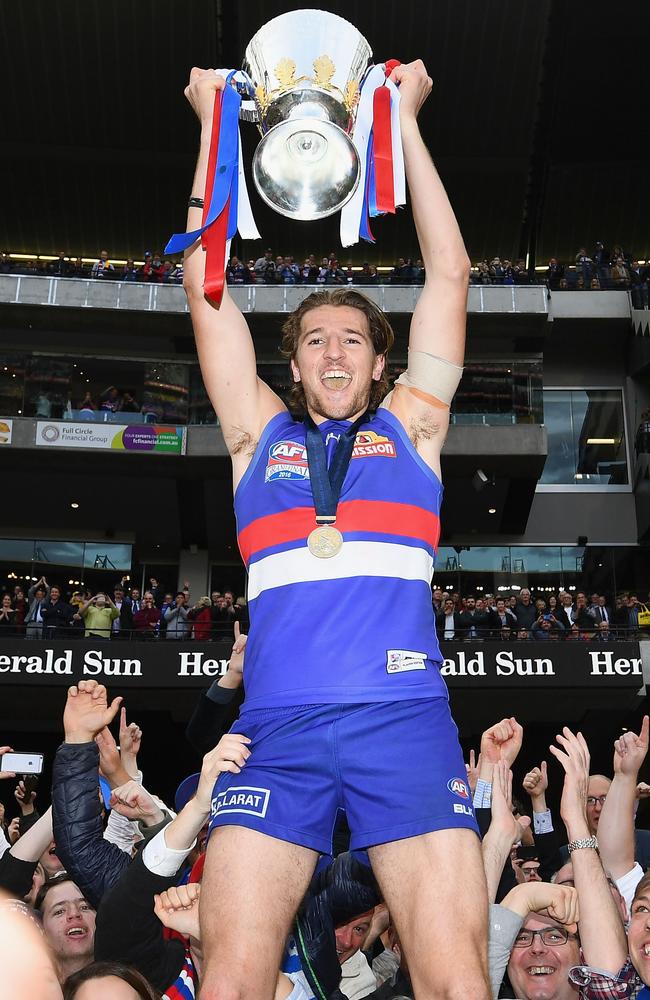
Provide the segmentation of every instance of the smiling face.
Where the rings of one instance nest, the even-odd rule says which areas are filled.
[[[374,911],[369,910],[347,923],[336,928],[335,933],[337,956],[341,964],[354,955],[360,948],[368,932]]]
[[[76,884],[70,880],[49,890],[42,904],[43,930],[56,958],[60,960],[86,958],[92,962],[94,947],[95,921],[95,912],[82,895]]]
[[[356,419],[368,406],[372,380],[380,380],[384,367],[385,359],[383,355],[376,355],[371,340],[367,318],[361,310],[348,306],[334,306],[324,305],[310,310],[303,316],[297,350],[291,366],[294,381],[302,383],[309,412],[318,423],[324,419],[339,420]]]
[[[537,933],[528,947],[513,947],[508,966],[508,973],[515,995],[524,1000],[576,1000],[577,993],[568,979],[568,972],[575,965],[579,964],[579,945],[576,938],[571,938],[564,944],[545,944]],[[558,928],[561,926],[548,918],[534,914],[529,914],[521,930],[538,930]]]
[[[639,884],[631,908],[631,915],[628,933],[628,944],[630,957],[635,968],[645,985],[650,985],[650,879],[646,875]]]

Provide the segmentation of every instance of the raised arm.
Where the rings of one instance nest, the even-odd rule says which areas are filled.
[[[414,352],[424,352],[439,359],[435,380],[442,378],[455,392],[454,378],[459,376],[464,359],[467,299],[470,263],[460,230],[443,184],[420,134],[416,117],[431,90],[432,83],[422,62],[418,61],[396,67],[391,77],[400,87],[400,121],[406,174],[415,225],[426,272],[425,283],[412,317],[409,339],[409,373],[413,368]],[[414,390],[398,384],[392,409],[404,421],[401,408],[433,425],[436,431],[431,437],[434,452],[442,447],[449,420],[448,400],[438,397],[433,379],[430,387],[417,385]]]
[[[185,252],[183,282],[189,305],[204,384],[221,425],[226,444],[233,458],[236,478],[241,465],[241,475],[250,459],[251,450],[267,422],[277,413],[285,409],[284,404],[257,376],[256,360],[252,337],[247,323],[225,287],[220,307],[216,307],[204,296],[205,256],[201,243],[197,242]],[[191,195],[203,199],[207,172],[214,101],[217,91],[224,89],[225,81],[212,70],[193,68],[185,95],[199,118],[201,129],[199,153]],[[187,219],[188,232],[200,228],[202,221],[202,209],[190,206]]]
[[[603,864],[613,879],[619,879],[631,871],[635,863],[635,811],[638,774],[647,754],[649,738],[649,717],[645,715],[639,736],[629,730],[615,741],[614,764],[614,777],[606,798],[598,824],[598,843]]]
[[[624,965],[627,957],[627,944],[625,932],[619,913],[611,893],[596,847],[595,838],[591,838],[586,813],[590,757],[587,745],[581,733],[575,735],[565,726],[562,734],[557,736],[559,747],[551,746],[550,751],[561,763],[566,773],[561,801],[561,815],[568,832],[575,887],[578,894],[580,910],[579,929],[581,947],[586,964],[612,974],[618,973]]]

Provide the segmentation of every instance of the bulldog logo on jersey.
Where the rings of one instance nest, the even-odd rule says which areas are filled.
[[[265,475],[265,483],[281,480],[304,480],[309,479],[309,472],[306,448],[303,444],[290,440],[285,440],[274,443],[269,449],[269,455]]]
[[[396,456],[396,449],[394,441],[373,431],[367,430],[357,432],[354,448],[352,452],[352,458],[377,456],[395,458]]]

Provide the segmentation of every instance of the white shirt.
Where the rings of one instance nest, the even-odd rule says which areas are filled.
[[[455,626],[454,615],[453,611],[450,615],[445,615],[445,622],[444,639],[453,639],[455,636]]]
[[[342,978],[339,987],[340,991],[350,1000],[356,1000],[367,996],[377,988],[376,979],[363,952],[359,950],[355,953],[341,965]]]

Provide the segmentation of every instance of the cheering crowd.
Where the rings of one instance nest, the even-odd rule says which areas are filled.
[[[17,815],[6,823],[5,807],[0,807],[0,949],[5,993],[11,1000],[109,997],[113,1000],[196,997],[202,971],[202,940],[198,915],[207,827],[215,780],[224,771],[240,773],[256,749],[244,735],[222,734],[227,708],[243,682],[246,638],[238,636],[226,673],[201,695],[185,733],[202,763],[199,773],[181,776],[173,804],[156,796],[156,774],[143,775],[137,760],[144,734],[136,722],[128,721],[123,699],[91,679],[69,688],[62,718],[63,740],[54,759],[51,796],[40,786],[36,797],[33,778],[0,770],[1,785],[13,790]],[[554,1000],[636,997],[650,979],[647,956],[650,951],[650,832],[635,829],[636,808],[650,790],[638,777],[648,750],[648,717],[637,734],[628,730],[613,743],[612,775],[590,774],[590,754],[582,735],[564,728],[549,750],[557,764],[527,758],[522,727],[511,716],[484,731],[478,755],[470,751],[465,775],[454,782],[458,800],[473,804],[482,834],[482,853],[489,894],[489,965],[493,996]],[[275,997],[404,998],[413,997],[408,960],[363,852],[348,853],[344,820],[335,831],[333,857],[323,857],[296,917],[277,976]],[[563,781],[559,817],[548,808],[549,784]]]
[[[188,581],[179,592],[165,591],[156,578],[150,578],[148,587],[141,594],[140,587],[130,586],[126,576],[110,591],[98,591],[94,595],[87,589],[64,592],[59,584],[50,585],[43,575],[29,587],[26,595],[22,585],[14,585],[10,592],[5,589],[0,603],[0,638],[19,637],[30,639],[76,638],[153,640],[158,639],[206,641],[215,638],[232,637],[235,621],[246,629],[248,622],[246,601],[229,590],[215,591],[192,602]]]
[[[470,285],[515,285],[546,284],[551,291],[621,289],[630,291],[634,308],[648,308],[650,265],[642,265],[620,246],[610,248],[598,241],[592,251],[581,246],[572,261],[566,263],[552,256],[544,273],[532,274],[523,259],[513,260],[496,256],[479,261],[471,268]],[[247,259],[231,256],[226,269],[226,282],[231,285],[323,285],[327,286],[392,284],[397,285],[424,285],[425,269],[422,259],[399,257],[392,268],[381,267],[366,261],[360,267],[349,260],[343,265],[333,250],[321,258],[311,253],[301,264],[291,255],[277,255],[268,247],[260,257]],[[183,284],[183,263],[167,259],[159,252],[145,251],[143,263],[137,264],[131,259],[124,264],[113,264],[107,250],[102,250],[96,262],[88,266],[81,257],[70,258],[61,250],[55,261],[15,260],[7,250],[0,257],[0,273],[102,279],[160,284]]]
[[[216,591],[192,601],[188,582],[176,593],[165,589],[152,577],[146,590],[130,586],[126,576],[109,591],[72,590],[69,594],[42,576],[26,590],[21,584],[6,585],[0,600],[0,638],[51,639],[55,637],[152,640],[163,639],[207,641],[231,637],[235,621],[247,630],[247,601],[230,590]],[[482,596],[462,595],[433,587],[432,598],[438,640],[460,641],[501,640],[556,640],[608,641],[643,637],[650,623],[647,605],[633,592],[618,594],[612,606],[605,595],[577,590],[574,595],[566,590],[534,599],[528,587],[507,597],[486,593]]]

